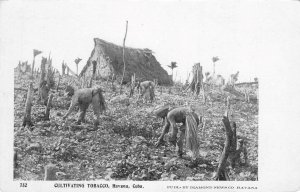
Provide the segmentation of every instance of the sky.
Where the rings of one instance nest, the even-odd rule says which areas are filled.
[[[29,0],[17,1],[0,1],[0,43],[1,67],[8,66],[15,67],[19,60],[32,62],[34,49],[40,50],[44,53],[36,57],[36,65],[40,64],[41,56],[48,56],[50,52],[53,59],[53,65],[60,70],[63,59],[75,72],[76,67],[74,60],[78,57],[83,59],[79,65],[79,71],[83,68],[91,53],[94,46],[93,38],[97,37],[118,45],[122,45],[125,32],[126,20],[128,21],[128,29],[126,41],[126,46],[137,48],[148,48],[154,51],[154,55],[163,67],[171,75],[171,71],[167,66],[173,61],[177,62],[178,66],[174,71],[174,79],[185,81],[194,64],[200,62],[205,72],[212,72],[213,68],[212,57],[217,55],[220,59],[216,64],[216,73],[222,75],[227,79],[230,74],[240,71],[239,82],[252,81],[256,77],[260,78],[267,73],[265,69],[289,62],[293,62],[293,58],[298,55],[300,44],[300,10],[300,1],[230,1],[142,1],[135,0],[125,1],[81,1],[71,0],[37,1]]]

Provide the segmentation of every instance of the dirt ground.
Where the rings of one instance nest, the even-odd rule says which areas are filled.
[[[108,83],[95,80],[94,85],[100,85],[105,92],[104,96],[107,102],[108,110],[101,117],[101,121],[98,129],[94,130],[92,120],[93,114],[91,106],[86,115],[87,122],[76,126],[77,111],[72,113],[66,122],[62,118],[70,104],[70,98],[64,95],[64,88],[69,80],[67,77],[63,77],[58,91],[51,90],[54,96],[50,116],[50,121],[43,121],[45,106],[38,102],[38,93],[34,93],[32,112],[32,118],[33,126],[31,132],[22,126],[27,90],[30,80],[27,76],[20,76],[15,73],[14,110],[14,147],[18,153],[17,166],[14,171],[15,180],[42,180],[44,176],[44,167],[50,163],[57,165],[60,171],[66,174],[58,176],[60,180],[162,180],[211,180],[216,170],[225,140],[225,132],[222,118],[226,108],[225,101],[229,93],[222,92],[217,89],[212,89],[207,92],[208,98],[205,105],[201,96],[196,97],[187,92],[183,92],[179,86],[172,87],[170,92],[168,87],[163,87],[163,93],[157,88],[155,94],[155,99],[153,103],[145,103],[137,100],[137,94],[128,100],[126,95],[129,91],[129,87],[123,87],[124,94],[120,96],[118,86],[114,92]],[[200,158],[197,164],[191,164],[191,160],[186,151],[182,159],[176,156],[175,148],[167,143],[156,148],[154,144],[162,130],[163,122],[152,113],[155,105],[170,104],[176,106],[188,104],[193,105],[199,115],[203,115],[205,120],[205,129],[199,128],[200,150]],[[228,168],[230,180],[258,180],[258,103],[252,103],[233,99],[229,119],[236,122],[238,138],[244,139],[247,151],[248,161],[235,167],[234,169]],[[258,88],[249,86],[237,89],[247,89],[253,96],[258,94]],[[34,79],[34,89],[38,87],[38,79]]]

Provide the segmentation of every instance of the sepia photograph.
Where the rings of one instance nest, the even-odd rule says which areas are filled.
[[[259,191],[260,184],[267,177],[261,175],[275,173],[262,171],[270,160],[264,146],[271,148],[266,138],[268,114],[271,110],[268,94],[269,89],[282,91],[271,78],[285,80],[275,74],[287,75],[294,68],[288,67],[283,71],[275,67],[287,57],[295,58],[299,49],[289,49],[300,47],[299,29],[300,1],[283,2],[257,1],[129,1],[35,1],[31,0],[17,1],[0,1],[1,69],[2,78],[9,76],[11,95],[7,101],[12,111],[6,121],[10,144],[7,150],[11,155],[5,161],[15,184],[14,189],[29,188],[34,181],[43,181],[40,185],[49,190],[69,188],[75,189],[124,190],[201,191]],[[4,65],[9,72],[4,74]]]

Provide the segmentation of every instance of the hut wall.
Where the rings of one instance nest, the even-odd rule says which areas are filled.
[[[97,61],[96,71],[95,72],[95,76],[96,78],[100,78],[100,77],[104,79],[111,77],[113,70],[110,64],[110,60],[109,57],[105,56],[105,55],[101,47],[99,46],[95,46],[94,51],[89,60],[89,65],[86,70],[84,75],[87,76],[92,76],[93,72],[93,66],[92,61]]]

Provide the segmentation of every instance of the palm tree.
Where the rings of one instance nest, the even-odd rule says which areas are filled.
[[[79,63],[82,59],[78,57],[79,58],[75,59],[76,66],[77,68],[77,72],[76,70],[78,76],[78,65]]]
[[[33,57],[32,70],[32,77],[34,72],[35,58],[36,56],[42,53],[43,52],[35,49],[33,49]]]
[[[177,67],[178,67],[176,62],[171,62],[171,65],[168,65],[169,69],[170,67],[172,71],[172,82],[173,80],[173,69]]]
[[[215,61],[216,63],[219,59],[218,56],[214,56],[216,57],[212,57],[213,65],[213,75],[215,75]]]

